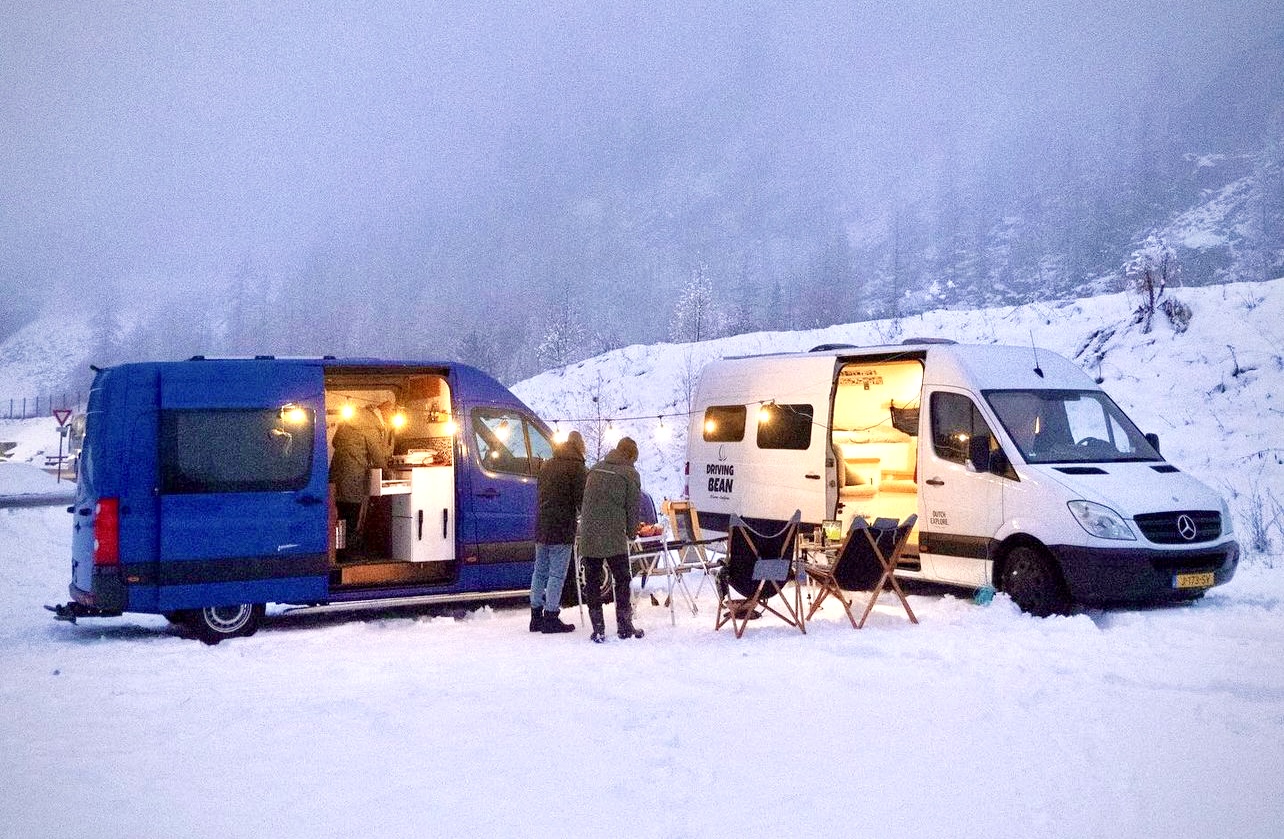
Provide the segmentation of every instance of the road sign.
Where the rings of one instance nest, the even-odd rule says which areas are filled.
[[[60,427],[65,425],[72,412],[72,410],[63,408],[65,409],[54,409],[52,412]]]

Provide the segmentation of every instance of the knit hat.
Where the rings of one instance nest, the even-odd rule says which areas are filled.
[[[638,458],[639,452],[636,442],[631,437],[623,437],[616,446],[616,450],[631,462],[635,462]]]

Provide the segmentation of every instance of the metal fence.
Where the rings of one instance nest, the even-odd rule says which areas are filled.
[[[77,412],[82,410],[82,393],[63,392],[58,394],[42,395],[32,397],[0,399],[0,419],[23,419],[52,416],[54,410],[62,409]]]

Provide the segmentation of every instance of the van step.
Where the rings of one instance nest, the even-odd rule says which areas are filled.
[[[331,571],[331,585],[338,587],[360,587],[449,583],[454,577],[455,562],[438,562],[370,561],[353,564],[344,564]]]

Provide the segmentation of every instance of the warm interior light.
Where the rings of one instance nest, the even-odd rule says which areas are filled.
[[[707,419],[704,424],[704,430],[706,434],[711,435],[715,433],[717,429],[717,423],[711,419]]]
[[[403,410],[396,411],[391,419],[391,423],[394,429],[398,430],[405,426],[407,422],[407,417]]]
[[[453,419],[445,421],[445,430],[447,435],[454,436],[459,428]]]
[[[511,430],[507,420],[502,420],[495,429],[495,436],[501,441],[507,442],[511,434]]]
[[[758,424],[768,424],[772,419],[772,415],[770,405],[764,404],[759,408],[758,415]]]
[[[347,421],[352,419],[355,413],[355,409],[351,402],[346,402],[340,409],[340,416],[342,420]]]
[[[285,423],[298,425],[304,423],[307,418],[307,413],[305,409],[296,405],[286,405],[281,408],[280,414],[281,418]]]

